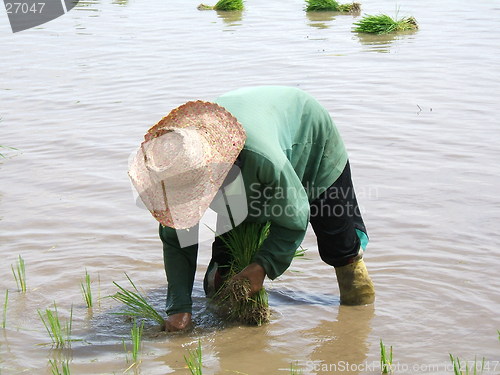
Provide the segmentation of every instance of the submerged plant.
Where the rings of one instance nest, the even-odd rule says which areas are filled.
[[[38,309],[38,314],[44,325],[51,339],[53,346],[59,348],[70,347],[71,341],[72,320],[73,312],[73,307],[71,307],[70,317],[68,321],[64,324],[61,323],[58,312],[56,303],[54,301],[54,311],[46,309],[44,314]]]
[[[395,32],[417,30],[418,26],[415,18],[411,17],[404,17],[400,19],[394,19],[387,15],[382,14],[378,15],[368,15],[364,17],[358,22],[353,24],[357,27],[353,30],[361,33],[384,34]]]
[[[340,4],[335,0],[306,0],[306,9],[305,7],[306,12],[317,11],[326,11],[343,12],[352,13],[359,12],[361,8],[359,3],[354,2],[345,4]]]
[[[184,356],[184,359],[191,373],[191,375],[202,375],[202,351],[201,342],[199,339],[197,349],[193,350],[188,350],[188,357]]]
[[[8,302],[8,290],[6,290],[5,296],[5,300],[3,308],[3,309],[2,328],[5,329],[6,327],[7,310]]]
[[[127,309],[123,312],[119,312],[114,314],[131,316],[137,318],[145,318],[153,320],[160,324],[163,330],[165,326],[165,320],[147,301],[127,274],[125,274],[133,288],[133,291],[127,290],[115,282],[112,283],[119,288],[119,291],[110,297],[126,305]]]
[[[382,374],[391,374],[392,372],[393,350],[391,345],[390,349],[388,354],[387,349],[383,342],[381,338],[380,343],[380,356],[381,370]]]
[[[198,7],[199,10],[205,10],[228,11],[240,11],[244,9],[244,7],[243,0],[220,0],[215,4],[217,5],[212,6],[204,4],[200,4]]]
[[[26,293],[27,288],[26,285],[26,275],[25,264],[24,260],[20,254],[15,268],[12,264],[11,266],[12,272],[14,276],[18,290],[23,293]]]
[[[53,360],[49,360],[49,362],[51,366],[51,371],[52,375],[69,375],[71,374],[69,366],[69,361],[67,360],[61,362],[61,368],[60,370],[57,361]]]
[[[269,233],[270,223],[263,224],[259,223],[243,223],[221,236],[220,237],[227,248],[232,259],[229,266],[229,270],[224,284],[214,296],[215,300],[221,308],[221,312],[229,319],[243,323],[260,325],[269,321],[270,315],[267,292],[264,288],[250,298],[249,294],[251,289],[249,280],[245,279],[233,279],[233,277],[240,272],[251,263],[254,256],[260,248]]]
[[[93,307],[93,303],[91,287],[91,283],[90,276],[86,269],[85,274],[85,278],[84,282],[81,283],[81,289],[83,297],[87,306],[87,308],[91,308]]]
[[[485,366],[485,358],[483,357],[480,368],[479,366],[476,358],[474,359],[473,368],[470,368],[468,363],[466,361],[464,371],[462,371],[462,364],[459,357],[454,357],[451,353],[449,354],[451,362],[453,366],[454,374],[457,375],[475,375],[482,374],[484,370]],[[480,372],[477,371],[479,370]]]

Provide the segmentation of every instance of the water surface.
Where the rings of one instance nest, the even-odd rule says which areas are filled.
[[[448,352],[468,360],[485,357],[491,374],[499,374],[500,285],[497,225],[500,221],[498,122],[500,7],[493,1],[458,1],[424,2],[367,0],[362,5],[364,14],[381,13],[415,16],[421,29],[413,34],[384,37],[361,36],[350,30],[357,17],[335,14],[305,15],[302,1],[279,2],[251,1],[242,14],[227,14],[196,10],[196,1],[85,1],[63,17],[31,30],[12,35],[5,16],[0,18],[0,117],[0,144],[15,147],[0,164],[0,301],[7,288],[10,292],[6,329],[0,329],[0,367],[2,374],[49,373],[48,360],[69,357],[73,374],[121,374],[127,367],[121,339],[128,340],[131,323],[112,313],[122,308],[110,299],[102,299],[90,315],[79,292],[86,268],[94,281],[94,293],[104,297],[117,291],[111,281],[126,284],[125,271],[161,310],[164,304],[166,283],[155,219],[135,206],[126,171],[128,155],[137,147],[145,131],[176,106],[193,99],[210,100],[224,92],[246,85],[279,84],[299,87],[313,94],[331,113],[347,145],[360,205],[371,237],[366,259],[378,292],[375,306],[340,307],[334,271],[320,261],[312,231],[304,241],[310,260],[295,260],[289,272],[268,284],[273,315],[270,325],[256,328],[223,325],[211,312],[203,296],[201,281],[209,259],[210,238],[203,238],[194,292],[196,329],[188,335],[158,335],[155,325],[147,324],[142,363],[137,371],[144,374],[188,373],[182,356],[200,340],[204,349],[205,373],[286,374],[292,362],[303,368],[303,374],[378,374],[379,340],[394,347],[396,374],[451,374]],[[36,311],[50,307],[55,300],[64,319],[73,305],[75,342],[68,353],[41,345],[49,340]],[[28,294],[18,294],[10,267],[21,253],[27,264]]]

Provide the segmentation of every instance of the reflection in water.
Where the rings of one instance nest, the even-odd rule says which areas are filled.
[[[243,11],[216,11],[217,14],[219,18],[221,18],[224,22],[226,24],[230,26],[237,26],[242,19],[242,17]]]
[[[128,0],[113,0],[112,3],[115,4],[123,6],[128,5]]]
[[[370,47],[367,49],[372,50],[377,52],[386,53],[390,52],[390,47],[394,41],[402,39],[406,36],[415,33],[414,31],[405,31],[403,32],[384,34],[356,33],[361,44]]]
[[[309,361],[305,363],[305,369],[310,370],[314,367],[317,369],[316,373],[341,374],[347,373],[354,374],[360,373],[366,363],[367,354],[369,350],[367,343],[367,339],[371,331],[371,321],[374,316],[374,304],[363,306],[339,306],[337,321],[332,321],[326,320],[313,329],[303,332],[303,334],[313,337],[318,344],[316,348],[314,348]]]
[[[338,12],[326,11],[323,11],[319,12],[306,12],[306,15],[309,21],[308,25],[314,27],[322,29],[328,28],[329,26],[326,22],[330,22],[334,20],[336,14],[337,16]]]

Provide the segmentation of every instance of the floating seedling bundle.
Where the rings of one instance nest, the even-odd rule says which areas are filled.
[[[408,31],[417,30],[418,26],[415,18],[411,17],[404,17],[400,19],[394,19],[387,15],[382,14],[378,15],[368,15],[364,17],[358,22],[353,24],[357,27],[353,30],[362,33],[381,34],[385,34],[402,31]]]
[[[264,287],[256,294],[250,297],[250,282],[246,279],[233,279],[233,277],[240,272],[251,263],[254,256],[260,248],[269,233],[270,224],[252,223],[243,223],[220,237],[229,251],[232,260],[229,266],[229,271],[224,284],[215,295],[214,299],[220,308],[221,313],[230,320],[246,324],[256,325],[260,325],[269,321],[270,315],[267,292]]]
[[[319,11],[328,11],[350,13],[355,13],[360,12],[361,8],[359,3],[354,2],[345,4],[340,4],[335,0],[306,0],[306,12]]]
[[[216,3],[217,4],[213,6],[202,4],[201,3],[198,7],[199,10],[206,10],[227,11],[239,11],[243,10],[244,6],[243,4],[243,0],[220,0]]]

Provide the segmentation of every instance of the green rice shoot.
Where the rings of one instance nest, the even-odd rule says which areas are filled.
[[[343,12],[348,13],[355,13],[360,11],[360,4],[355,2],[351,3],[344,4],[340,4],[335,0],[306,0],[306,9],[305,7],[306,12],[321,11]]]
[[[188,356],[184,356],[184,359],[187,366],[190,371],[191,375],[202,375],[202,351],[201,342],[202,341],[198,340],[198,345],[196,349],[194,350],[188,350]]]
[[[81,283],[81,287],[82,295],[86,304],[87,308],[89,308],[89,309],[93,307],[93,303],[91,285],[91,281],[90,276],[86,269],[85,274],[85,278],[84,282]]]
[[[71,338],[72,325],[73,307],[71,307],[70,317],[68,321],[66,321],[64,325],[60,320],[59,316],[56,303],[54,301],[54,310],[46,309],[44,313],[38,310],[38,314],[44,325],[50,337],[52,342],[52,346],[55,346],[57,348],[69,348],[71,345],[71,341],[74,341]]]
[[[381,34],[385,34],[403,31],[410,31],[417,30],[418,26],[414,17],[404,17],[400,19],[394,19],[387,15],[381,14],[379,15],[369,15],[365,16],[359,21],[353,24],[357,27],[353,30],[362,33]]]
[[[133,326],[131,330],[132,350],[132,358],[135,364],[140,362],[140,355],[142,347],[142,339],[144,323],[142,321],[140,326],[138,326],[136,321],[135,320]]]
[[[25,262],[21,255],[19,255],[18,260],[15,267],[11,265],[12,272],[14,276],[18,290],[23,293],[26,293],[27,289],[26,280],[26,275]]]
[[[13,147],[6,146],[0,145],[0,149],[12,150],[16,150],[17,152],[17,149]],[[0,153],[0,158],[6,158],[6,156],[4,154]]]
[[[485,358],[483,357],[480,368],[476,358],[474,359],[473,368],[469,367],[467,360],[465,363],[465,369],[463,369],[462,363],[459,357],[454,357],[451,353],[449,354],[453,369],[455,375],[475,375],[482,374],[485,368]]]
[[[7,316],[8,300],[8,296],[9,292],[10,291],[6,290],[5,297],[5,299],[3,307],[3,313],[2,324],[2,328],[5,329],[6,327]]]
[[[256,325],[260,325],[269,321],[270,315],[267,292],[264,288],[251,297],[249,296],[250,288],[249,281],[245,279],[241,280],[232,280],[232,277],[240,272],[251,263],[254,256],[260,248],[262,244],[269,234],[270,223],[243,223],[221,236],[219,236],[229,251],[232,260],[229,266],[229,270],[226,281],[220,290],[215,294],[214,299],[221,308],[221,312],[230,320],[246,324]]]
[[[163,330],[165,327],[165,320],[147,301],[145,297],[141,294],[136,286],[127,274],[125,274],[133,289],[134,290],[127,290],[114,281],[113,284],[119,288],[119,291],[110,297],[121,303],[125,304],[127,308],[124,312],[118,312],[113,314],[130,316],[136,318],[141,318],[150,319],[160,324]]]
[[[302,374],[302,370],[293,363],[291,363],[290,368],[290,375],[300,375]]]
[[[130,352],[132,360],[132,364],[123,372],[126,372],[132,368],[139,365],[141,361],[140,356],[142,349],[142,341],[144,325],[143,321],[139,326],[135,319],[133,325],[131,329],[131,350]],[[130,363],[128,356],[129,351],[127,348],[125,341],[123,341],[123,345],[125,350],[127,363]]]
[[[390,349],[388,354],[386,346],[383,343],[382,338],[380,341],[380,358],[381,370],[382,374],[392,374],[393,353],[393,349],[391,345]]]
[[[220,0],[213,6],[212,6],[204,4],[200,4],[198,7],[199,10],[205,10],[228,11],[241,11],[244,9],[244,5],[243,0]]]
[[[69,360],[61,361],[61,368],[60,370],[57,361],[53,360],[49,360],[49,364],[51,365],[51,371],[52,375],[69,375],[71,374],[69,366]]]

